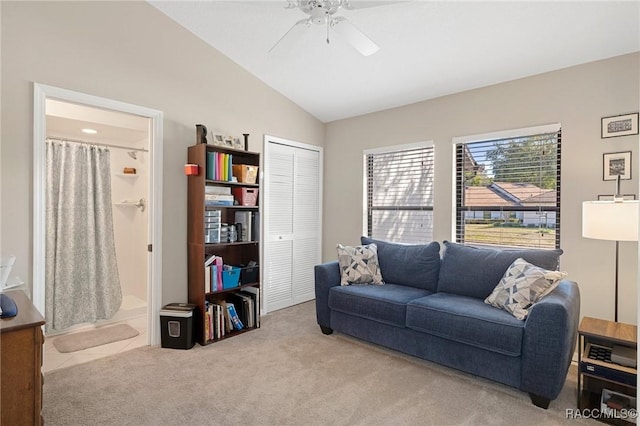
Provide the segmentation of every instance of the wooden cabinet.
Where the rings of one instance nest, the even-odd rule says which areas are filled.
[[[243,270],[239,285],[231,288],[207,291],[205,276],[208,272],[204,265],[205,259],[212,255],[221,256],[225,265],[246,266],[253,262],[260,263],[259,201],[252,205],[240,205],[239,199],[248,192],[259,196],[259,177],[252,183],[229,180],[230,173],[225,179],[210,173],[212,167],[211,156],[225,154],[229,166],[236,165],[248,166],[256,172],[260,164],[260,154],[251,152],[236,150],[208,144],[198,144],[188,148],[188,163],[197,165],[197,174],[188,175],[188,228],[187,232],[188,254],[188,295],[189,303],[195,304],[197,308],[194,320],[194,330],[197,342],[204,345],[259,327],[260,300],[260,281],[259,266],[254,268],[251,274],[244,274],[248,269]],[[211,338],[209,331],[207,307],[237,300],[238,293],[246,297],[249,293],[254,299],[254,311],[253,324],[240,330],[228,330],[223,336]],[[249,217],[253,219],[253,227],[245,242],[240,234],[235,242],[224,241],[212,243],[205,239],[205,231],[209,226],[205,221],[208,211],[216,210],[221,223],[232,225],[237,222],[237,212],[244,212],[243,218]],[[218,205],[212,206],[206,201],[207,187],[215,187],[218,193],[228,191],[235,199],[232,205]]]
[[[5,293],[15,301],[18,308],[18,313],[15,317],[0,319],[0,364],[1,376],[0,413],[1,425],[41,425],[42,391],[43,380],[41,371],[42,361],[42,348],[44,339],[41,327],[45,322],[43,317],[35,308],[24,292],[20,291],[13,291]]]
[[[624,351],[633,353],[637,348],[637,326],[586,317],[581,322],[578,331],[578,359],[579,363],[578,378],[578,409],[590,413],[589,417],[596,418],[603,422],[618,425],[630,425],[635,424],[637,369],[612,362],[611,355],[612,349],[617,346]],[[610,396],[617,394],[615,404],[624,408],[615,410],[603,404]],[[627,407],[627,402],[631,405],[633,410]]]

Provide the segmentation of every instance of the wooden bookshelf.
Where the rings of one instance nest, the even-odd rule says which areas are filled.
[[[205,243],[205,210],[221,210],[221,223],[235,224],[235,212],[240,211],[250,212],[259,219],[260,206],[245,206],[239,205],[210,207],[205,205],[205,194],[207,186],[235,188],[242,187],[260,190],[259,177],[255,183],[248,183],[211,179],[206,179],[207,161],[207,154],[214,152],[231,155],[231,163],[259,167],[260,153],[238,150],[207,144],[198,144],[188,148],[188,163],[198,165],[198,175],[188,175],[188,186],[187,190],[188,200],[187,248],[188,252],[188,301],[197,307],[194,319],[194,330],[198,344],[205,345],[246,332],[259,327],[259,295],[255,301],[255,327],[227,331],[223,337],[211,339],[207,336],[205,322],[207,318],[205,308],[208,303],[218,303],[232,298],[235,293],[255,287],[260,292],[260,273],[254,281],[246,283],[242,282],[236,287],[217,291],[205,291],[205,273],[204,260],[212,254],[223,258],[224,264],[236,266],[247,265],[252,261],[259,263],[260,257],[260,248],[259,233],[249,241]]]

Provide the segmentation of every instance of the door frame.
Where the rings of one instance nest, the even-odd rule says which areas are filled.
[[[33,159],[34,163],[33,190],[33,303],[40,312],[45,313],[45,268],[46,210],[45,197],[46,183],[45,142],[46,136],[46,99],[53,99],[142,116],[150,119],[149,134],[149,150],[152,164],[149,181],[149,199],[148,238],[152,248],[148,258],[147,275],[147,317],[148,345],[159,346],[160,340],[159,314],[162,298],[162,198],[163,112],[145,107],[34,82],[33,141]]]
[[[319,178],[318,241],[318,245],[319,263],[322,258],[322,246],[323,228],[322,224],[323,212],[323,147],[309,144],[265,134],[264,134],[262,169],[264,172],[262,177],[263,179],[260,204],[263,210],[262,227],[262,239],[263,243],[262,258],[260,262],[263,267],[261,268],[262,272],[261,283],[267,283],[269,275],[268,252],[266,249],[268,243],[270,214],[268,202],[263,201],[269,199],[269,174],[270,166],[269,161],[270,148],[272,144],[284,145],[289,147],[303,149],[318,152],[319,158]],[[263,306],[264,313],[268,313],[267,306],[268,297],[264,292],[266,292],[266,285],[263,285]]]

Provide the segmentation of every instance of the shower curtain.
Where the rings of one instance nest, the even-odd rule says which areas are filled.
[[[60,331],[72,325],[111,318],[120,308],[122,297],[117,265],[113,228],[111,194],[110,154],[108,149],[91,145],[53,140],[46,140],[47,187],[46,192],[46,249],[45,304],[46,331]]]

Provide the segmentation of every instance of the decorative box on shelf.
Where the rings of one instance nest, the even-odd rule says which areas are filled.
[[[244,206],[256,206],[258,199],[258,189],[256,188],[237,187],[232,189],[233,195],[238,202],[239,205]]]
[[[235,176],[240,183],[255,184],[257,179],[258,166],[249,165],[243,164],[233,165],[233,176]]]

